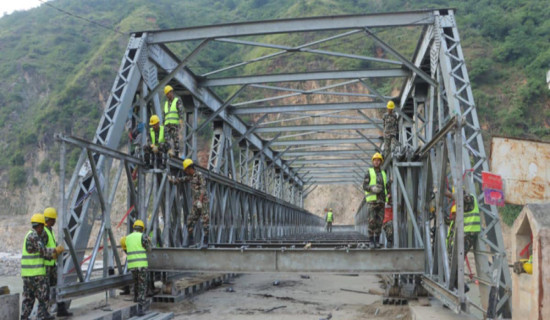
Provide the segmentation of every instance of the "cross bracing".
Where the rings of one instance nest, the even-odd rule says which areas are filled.
[[[392,284],[416,283],[460,313],[474,304],[464,291],[463,230],[457,229],[454,249],[447,253],[445,216],[451,202],[442,195],[453,186],[457,189],[457,226],[463,224],[462,185],[479,200],[483,224],[474,252],[481,293],[480,307],[488,318],[510,317],[511,280],[505,257],[499,218],[495,208],[484,204],[480,190],[481,172],[489,168],[453,10],[445,9],[421,11],[291,19],[136,32],[132,33],[93,141],[60,136],[62,177],[65,172],[65,146],[81,149],[80,157],[68,184],[62,184],[59,229],[71,253],[60,261],[58,294],[90,293],[127,283],[128,279],[112,229],[111,211],[119,197],[114,196],[117,190],[126,187],[127,229],[135,219],[145,220],[161,258],[164,251],[195,259],[191,266],[171,259],[170,270],[181,271],[200,268],[205,271],[248,270],[244,260],[225,264],[221,252],[208,249],[202,262],[198,253],[180,251],[187,241],[186,221],[192,204],[188,187],[171,184],[170,175],[181,171],[181,159],[172,159],[165,168],[145,169],[141,156],[149,117],[154,113],[163,118],[164,85],[172,85],[186,108],[181,133],[181,153],[204,167],[210,199],[210,242],[228,245],[279,239],[284,243],[299,234],[320,232],[323,220],[304,209],[304,200],[320,185],[349,185],[358,190],[357,196],[363,198],[362,182],[375,152],[382,152],[382,111],[389,100],[394,99],[399,120],[398,146],[383,165],[392,180],[393,242],[399,250],[413,249],[405,257],[422,257],[421,264],[410,270],[395,268]],[[371,252],[348,259],[359,272],[379,271],[400,255],[381,251],[379,261],[362,262]],[[119,150],[129,114],[131,126],[145,125],[145,135]],[[356,235],[367,235],[368,207],[364,201],[355,214]],[[318,259],[305,253],[285,258],[284,267],[302,271],[305,262]],[[232,58],[203,65],[214,45],[217,50],[226,50]],[[416,49],[408,51],[399,35],[418,39]],[[94,262],[103,258],[102,275],[94,274]],[[327,265],[316,272],[340,270],[341,265]],[[80,266],[87,254],[92,263],[85,271]],[[273,252],[260,252],[249,257],[273,256]],[[116,276],[108,277],[108,266],[116,270]],[[217,270],[203,261],[215,261]],[[205,136],[211,137],[210,143],[204,143]],[[272,264],[264,268],[279,268]]]

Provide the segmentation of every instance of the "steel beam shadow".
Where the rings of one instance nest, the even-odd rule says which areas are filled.
[[[306,272],[325,273],[339,273],[343,272],[364,273],[420,274],[424,272],[424,249],[380,249],[376,250],[358,249],[312,249],[308,250],[302,249],[215,249],[200,250],[195,249],[159,248],[153,250],[148,256],[150,270],[161,271],[181,271],[243,273],[277,272],[300,273]]]

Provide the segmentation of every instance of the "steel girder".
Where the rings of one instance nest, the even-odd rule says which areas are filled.
[[[319,104],[297,105],[281,105],[260,107],[262,106],[254,107],[234,107],[233,114],[240,115],[252,114],[259,113],[263,114],[268,113],[303,112],[312,111],[323,111],[346,110],[378,109],[385,109],[384,103],[374,102],[357,102],[355,103],[339,103]]]
[[[335,250],[331,249],[290,249],[286,250],[276,249],[257,249],[253,248],[239,249],[214,249],[203,251],[187,249],[163,248],[161,249],[154,249],[149,257],[149,265],[152,270],[171,271],[224,272],[241,272],[245,273],[268,272],[323,272],[327,273],[340,272],[403,273],[409,274],[422,273],[424,269],[423,260],[423,250],[415,249],[411,250],[403,249],[370,250],[362,249]]]

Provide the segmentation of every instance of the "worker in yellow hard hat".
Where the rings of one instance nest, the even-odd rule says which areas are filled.
[[[147,143],[144,147],[144,161],[146,166],[150,168],[152,167],[163,168],[164,162],[165,153],[167,150],[167,146],[165,138],[165,126],[161,125],[159,117],[156,115],[152,115],[149,122],[150,130],[149,138]]]
[[[29,320],[34,305],[35,299],[38,299],[38,310],[37,319],[55,319],[54,315],[50,315],[47,309],[49,301],[49,289],[45,263],[45,259],[56,258],[63,250],[62,246],[58,249],[54,248],[50,249],[46,248],[41,237],[45,227],[45,219],[42,213],[36,213],[31,218],[32,229],[26,235],[22,247],[21,270],[21,274],[23,281],[23,288],[21,314],[21,319]]]
[[[368,231],[370,238],[370,244],[371,248],[378,248],[379,244],[379,238],[381,231],[384,215],[385,202],[389,202],[390,190],[390,182],[385,171],[380,168],[384,160],[383,156],[377,152],[372,156],[372,167],[369,168],[365,176],[363,183],[363,188],[365,192],[369,215],[368,222]]]
[[[398,118],[396,113],[394,112],[395,106],[394,102],[391,100],[387,102],[387,112],[383,116],[384,132],[384,141],[383,145],[384,157],[386,159],[390,159],[391,154],[395,149],[398,144]]]
[[[138,316],[144,315],[148,308],[148,304],[145,298],[147,287],[147,282],[148,254],[151,249],[151,243],[145,231],[145,226],[143,220],[136,220],[133,225],[133,232],[121,240],[121,246],[126,247],[127,261],[127,267],[132,273],[134,284],[134,296],[138,305]]]
[[[56,209],[52,207],[49,207],[44,210],[45,226],[44,231],[41,236],[45,245],[49,249],[54,249],[58,247],[56,240],[55,235],[53,228],[56,222],[57,218],[57,213]],[[57,285],[57,265],[55,259],[45,259],[45,264],[47,276],[47,281],[50,288],[51,297],[51,300],[55,300],[55,292],[57,291],[51,289]],[[67,310],[68,305],[64,302],[57,301],[57,317],[65,317],[72,316],[72,313]]]
[[[209,240],[209,222],[210,218],[209,213],[209,200],[208,191],[206,187],[206,181],[201,173],[195,169],[195,165],[192,159],[187,158],[183,162],[184,177],[171,179],[173,183],[187,183],[189,181],[192,195],[192,207],[191,212],[187,220],[188,237],[187,246],[196,246],[204,248],[207,248]],[[202,238],[196,237],[195,230],[195,225],[201,219],[202,229]]]
[[[183,106],[182,102],[180,98],[175,96],[173,87],[169,85],[164,87],[164,92],[167,98],[165,102],[164,109],[164,125],[166,129],[167,140],[171,140],[172,146],[168,151],[169,155],[173,157],[178,157],[180,149],[179,142],[181,129],[184,117],[184,113]]]

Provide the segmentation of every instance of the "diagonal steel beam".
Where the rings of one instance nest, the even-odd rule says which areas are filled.
[[[437,81],[432,78],[422,70],[415,65],[386,43],[372,32],[371,32],[367,26],[364,31],[381,46],[387,51],[394,55],[397,58],[406,66],[412,71],[418,75],[433,87],[438,87]]]
[[[410,72],[406,70],[398,68],[387,68],[385,69],[357,70],[351,71],[327,71],[300,73],[289,73],[265,75],[260,75],[237,77],[220,78],[212,79],[207,79],[200,82],[200,86],[209,87],[222,86],[241,85],[263,83],[309,81],[348,79],[375,78],[383,78],[406,77],[410,76]]]

